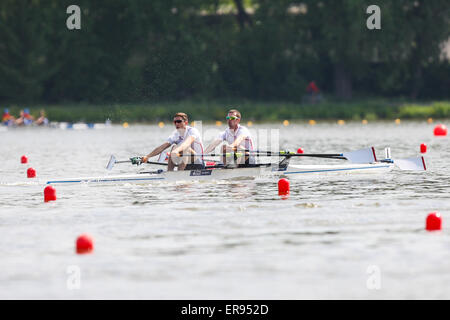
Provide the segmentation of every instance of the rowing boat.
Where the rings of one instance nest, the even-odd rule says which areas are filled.
[[[327,165],[291,165],[287,168],[281,169],[276,164],[265,167],[261,167],[220,169],[208,169],[175,171],[165,171],[161,170],[150,172],[145,172],[129,175],[117,175],[94,177],[85,177],[47,181],[48,184],[97,183],[148,183],[158,181],[188,181],[197,180],[201,181],[208,180],[243,180],[254,179],[260,177],[297,177],[309,174],[357,173],[376,173],[389,172],[394,168],[394,164],[386,163],[373,163],[369,164],[359,164]]]
[[[59,185],[84,183],[95,184],[113,184],[132,183],[143,184],[164,181],[172,182],[177,181],[240,180],[250,180],[258,178],[300,178],[305,176],[366,173],[370,174],[377,173],[386,173],[398,167],[402,170],[426,170],[425,163],[423,157],[394,160],[388,158],[378,161],[374,156],[372,161],[368,163],[319,164],[311,165],[294,165],[289,163],[289,158],[294,155],[287,155],[285,159],[278,163],[252,164],[233,166],[211,166],[204,169],[176,171],[168,171],[160,169],[153,171],[145,171],[133,174],[121,175],[111,175],[92,177],[82,177],[65,179],[49,180],[45,184]],[[356,162],[361,162],[362,149],[346,156]],[[372,149],[363,149],[370,154],[375,154]],[[107,166],[110,167],[111,159]],[[152,164],[158,164],[153,161]]]

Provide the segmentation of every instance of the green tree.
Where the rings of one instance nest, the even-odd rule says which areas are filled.
[[[38,1],[14,0],[5,0],[0,2],[0,100],[18,100],[26,102],[35,102],[40,100],[45,89],[45,82],[58,73],[61,62],[56,58],[64,49],[64,42],[57,47],[51,46],[52,41],[58,37],[57,20],[61,16],[56,9],[58,1],[45,0],[46,10],[41,10],[42,3]]]

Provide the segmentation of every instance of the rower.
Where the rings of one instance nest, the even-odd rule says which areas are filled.
[[[34,117],[30,114],[30,110],[27,108],[25,108],[24,111],[24,118],[23,123],[26,125],[31,125],[33,123],[34,119]]]
[[[13,125],[15,120],[14,116],[13,116],[9,113],[9,109],[5,108],[2,117],[2,123],[7,126],[12,125]]]
[[[158,155],[171,146],[175,144],[172,148],[168,162],[168,171],[173,171],[176,166],[178,167],[178,171],[183,170],[191,170],[204,168],[203,155],[203,145],[199,131],[195,128],[188,126],[188,116],[184,113],[176,113],[173,120],[175,127],[175,131],[168,137],[167,141],[162,144],[147,155],[141,158],[141,162],[144,163],[150,158]]]
[[[241,151],[253,151],[253,143],[251,135],[248,129],[240,124],[241,118],[241,114],[237,109],[232,109],[228,111],[226,118],[228,124],[228,128],[224,132],[220,133],[216,140],[215,140],[206,148],[206,153],[210,153],[222,142],[226,141],[229,145],[222,145],[222,160],[225,165],[227,161],[226,153]],[[255,158],[253,155],[238,158],[234,156],[234,160],[237,160],[237,164],[255,164]]]
[[[17,126],[24,125],[30,125],[33,123],[34,117],[32,116],[31,115],[28,108],[26,108],[20,111],[20,115],[15,121],[15,125],[19,125]]]
[[[36,125],[48,125],[49,121],[47,117],[46,118],[45,110],[41,109],[43,110],[40,110],[40,116],[35,122]]]

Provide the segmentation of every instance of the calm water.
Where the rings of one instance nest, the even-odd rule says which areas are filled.
[[[148,153],[171,133],[173,127],[131,126],[127,129],[117,126],[101,130],[64,130],[45,128],[29,128],[1,131],[0,208],[0,299],[9,299],[326,299],[450,299],[450,201],[449,137],[439,138],[433,136],[433,126],[424,122],[380,122],[364,125],[352,122],[341,127],[331,122],[315,125],[256,125],[251,128],[256,136],[259,129],[279,129],[280,148],[294,150],[301,146],[308,152],[340,152],[373,146],[381,158],[385,147],[390,145],[393,158],[404,158],[418,155],[420,143],[427,143],[426,161],[429,170],[424,173],[394,171],[387,175],[370,175],[291,179],[291,194],[286,201],[277,197],[277,179],[232,182],[172,183],[145,185],[115,185],[103,186],[81,185],[57,187],[58,201],[43,203],[43,181],[54,178],[103,175],[110,155],[114,154],[119,160]],[[94,254],[77,256],[74,251],[75,238],[82,233],[89,233],[95,240]],[[426,215],[437,210],[443,217],[443,231],[430,233],[424,230]],[[136,172],[136,167],[126,164],[117,164],[112,173]],[[26,169],[31,166],[37,170],[37,179],[26,179]],[[28,155],[29,165],[20,164],[21,155]],[[291,163],[315,163],[312,159],[301,159]],[[218,127],[204,125],[203,130],[214,130]],[[261,148],[268,147],[261,137]]]

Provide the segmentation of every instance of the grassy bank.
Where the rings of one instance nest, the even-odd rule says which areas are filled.
[[[350,102],[328,101],[317,104],[303,104],[275,102],[239,101],[199,101],[190,100],[175,102],[144,104],[124,104],[94,105],[84,104],[8,106],[12,115],[18,115],[21,108],[28,107],[33,115],[37,116],[40,109],[45,109],[50,121],[81,122],[103,122],[108,119],[115,123],[130,122],[144,122],[166,121],[171,119],[175,112],[186,112],[192,120],[201,120],[205,121],[224,120],[226,111],[231,107],[240,109],[245,121],[249,120],[256,121],[303,120],[315,119],[324,120],[334,120],[338,119],[349,120],[359,120],[366,119],[370,121],[389,119],[423,119],[432,118],[439,119],[450,118],[450,101],[422,103],[413,103],[405,101],[392,101],[380,99],[367,99],[365,100],[355,100]]]

